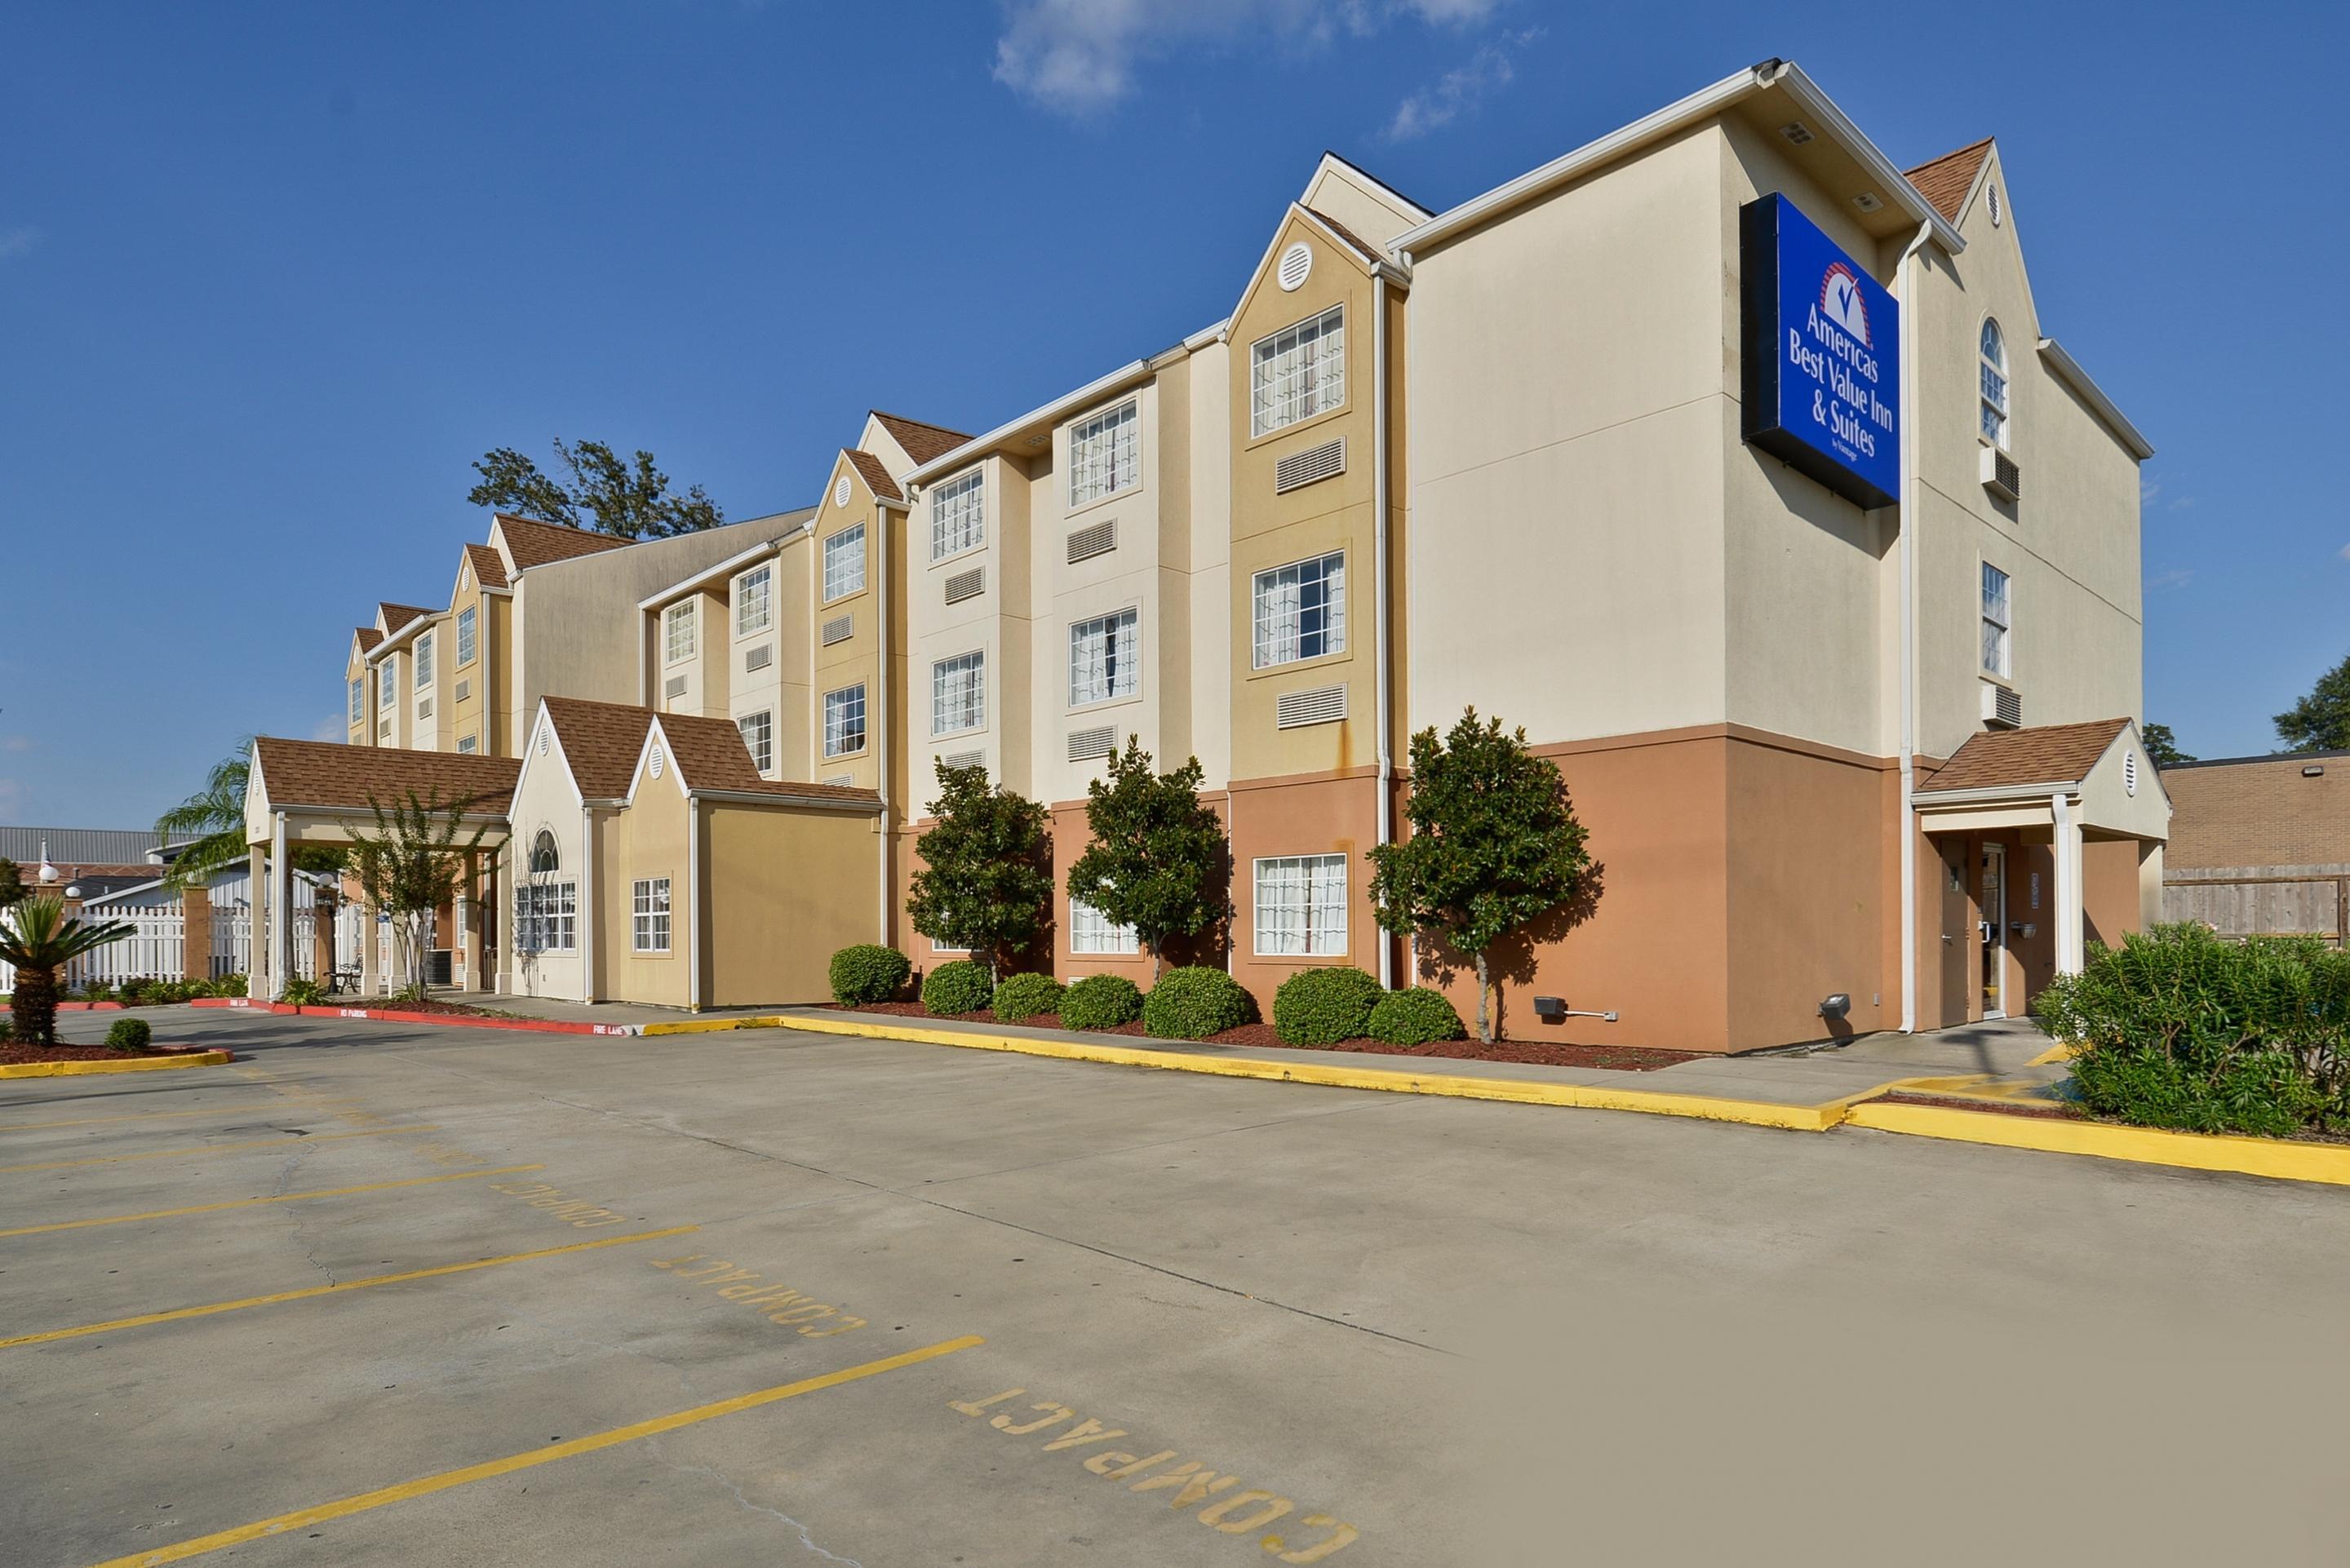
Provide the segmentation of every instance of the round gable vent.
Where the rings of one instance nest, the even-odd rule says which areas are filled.
[[[837,481],[833,493],[833,501],[837,508],[844,508],[848,504],[851,494],[851,484],[847,475],[844,472]]]
[[[657,778],[661,777],[664,770],[664,759],[661,748],[657,745],[650,750],[649,761],[649,770],[651,776]]]
[[[1283,253],[1277,266],[1277,283],[1283,291],[1295,291],[1307,280],[1313,265],[1314,254],[1310,245],[1302,241],[1294,244]]]

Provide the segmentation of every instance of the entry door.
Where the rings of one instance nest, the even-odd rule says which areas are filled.
[[[1943,846],[1936,866],[1942,883],[1939,1023],[1946,1025],[1965,1023],[1973,1016],[1973,1006],[1964,995],[1970,982],[1969,967],[1973,943],[1974,908],[1967,883],[1970,850],[1965,840]]]
[[[2007,971],[2006,860],[2004,845],[1993,843],[1982,846],[1980,907],[1981,915],[1981,971],[1982,1016],[1988,1020],[2007,1017]]]

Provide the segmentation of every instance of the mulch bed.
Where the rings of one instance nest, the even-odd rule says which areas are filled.
[[[372,1012],[435,1014],[505,1019],[514,1019],[525,1016],[512,1012],[433,999],[389,1001],[381,999],[339,1000],[330,996],[313,1005],[323,1007],[348,1007]]]
[[[10,1043],[0,1044],[0,1065],[14,1065],[47,1062],[73,1061],[110,1061],[131,1057],[165,1056],[193,1054],[217,1048],[197,1045],[157,1046],[133,1051],[120,1051],[100,1045],[61,1044],[44,1046]]]
[[[1490,1046],[1474,1040],[1439,1042],[1409,1048],[1360,1038],[1327,1049],[1335,1051],[1629,1071],[1648,1071],[1695,1059],[1705,1054],[1655,1048],[1529,1042],[1503,1039]],[[1271,1023],[1248,1023],[1192,1043],[1254,1049],[1287,1049]],[[933,1017],[920,1002],[894,1002],[836,1010],[926,1019]],[[1149,1040],[1144,1024],[1138,1021],[1096,1032]],[[1064,1028],[1057,1014],[1045,1013],[1020,1021],[1022,1026],[1052,1029]],[[997,1023],[992,1012],[982,1011],[953,1016],[954,1021]]]

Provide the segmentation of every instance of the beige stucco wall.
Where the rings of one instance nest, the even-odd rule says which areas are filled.
[[[835,534],[861,524],[867,528],[865,587],[836,600],[815,603],[809,617],[819,636],[823,623],[846,614],[854,617],[853,635],[837,644],[814,649],[810,691],[810,730],[815,778],[869,788],[878,786],[878,672],[879,666],[879,618],[887,530],[895,526],[890,514],[876,504],[872,493],[843,454],[827,474],[815,525],[818,552],[809,575],[811,597],[821,596],[821,543]],[[843,757],[822,755],[822,698],[829,692],[860,683],[867,688],[868,738],[866,747]],[[836,487],[845,476],[849,487],[845,505],[835,504]]]
[[[500,935],[497,990],[514,994],[576,998],[581,995],[581,969],[586,945],[605,940],[601,929],[590,936],[589,926],[602,911],[588,900],[594,894],[580,797],[559,744],[551,738],[545,753],[527,746],[509,812],[509,848],[501,861],[498,887],[503,907],[495,916]],[[522,954],[514,939],[515,888],[532,877],[529,869],[533,849],[542,830],[554,836],[560,870],[541,879],[551,883],[572,882],[579,889],[577,921],[578,940],[570,950]]]
[[[705,864],[710,867],[707,1006],[818,1002],[827,1000],[830,955],[843,946],[873,940],[878,837],[874,815],[817,808],[713,804],[705,806]]]
[[[599,831],[597,879],[602,922],[598,932],[609,935],[598,950],[599,996],[608,1000],[681,1007],[689,1004],[691,878],[689,874],[689,805],[674,768],[666,768],[660,779],[640,778],[632,805],[611,818]],[[670,877],[671,885],[671,950],[665,954],[639,954],[632,950],[633,882],[639,878]]]
[[[1198,349],[1191,358],[1185,424],[1188,431],[1187,519],[1182,555],[1169,559],[1182,566],[1186,577],[1180,588],[1189,618],[1184,640],[1184,678],[1188,686],[1188,736],[1181,751],[1201,760],[1205,788],[1221,788],[1232,778],[1232,732],[1229,698],[1232,679],[1232,493],[1230,465],[1235,435],[1230,412],[1232,354],[1228,342],[1219,339]],[[1162,679],[1173,679],[1174,639],[1170,635],[1160,639]],[[1168,604],[1178,590],[1171,584],[1162,589],[1162,604]]]
[[[1300,197],[1301,203],[1336,221],[1360,238],[1382,246],[1430,215],[1359,171],[1326,156]]]

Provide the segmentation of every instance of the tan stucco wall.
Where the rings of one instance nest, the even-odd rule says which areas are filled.
[[[598,943],[599,995],[609,1000],[681,1007],[689,1004],[691,878],[689,873],[689,805],[671,768],[660,780],[643,779],[633,804],[601,828],[597,882],[603,922],[599,930],[609,939]],[[638,954],[631,950],[633,881],[663,877],[671,880],[671,947],[667,954]]]
[[[811,808],[712,805],[706,807],[706,860],[711,868],[709,894],[709,1006],[822,1002],[827,1000],[829,956],[840,947],[873,940],[877,822],[871,815]]]
[[[854,634],[837,645],[814,648],[810,688],[811,769],[817,781],[835,780],[869,788],[878,786],[879,643],[878,623],[888,537],[900,528],[895,514],[877,506],[871,493],[844,455],[827,474],[815,524],[818,551],[809,575],[811,597],[821,594],[821,544],[826,538],[861,523],[866,528],[866,577],[864,588],[832,601],[816,603],[811,610],[812,643],[820,633],[823,623],[843,615],[854,616]],[[828,757],[822,754],[822,700],[825,694],[860,682],[867,688],[868,741],[864,749],[846,756]],[[835,487],[845,475],[850,489],[847,505],[835,505]],[[892,721],[902,725],[905,716],[899,711]]]

